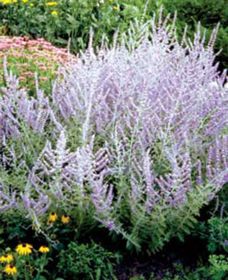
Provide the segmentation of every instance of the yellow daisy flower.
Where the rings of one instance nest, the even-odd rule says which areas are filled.
[[[14,259],[12,254],[7,254],[5,257],[5,262],[8,263],[12,262],[13,260]]]
[[[53,212],[49,215],[48,222],[51,223],[52,223],[56,221],[58,217],[56,213],[54,212]]]
[[[20,255],[28,255],[32,253],[32,247],[33,249],[32,245],[31,245],[27,243],[25,244],[19,244],[16,248],[16,252]]]
[[[14,259],[12,254],[7,254],[5,257],[7,263],[9,263],[13,261],[13,259]]]
[[[64,224],[68,224],[70,221],[70,217],[65,215],[62,215],[61,220],[62,223]]]
[[[46,6],[57,6],[58,4],[58,3],[54,1],[52,2],[48,2],[47,1]]]
[[[5,263],[6,261],[6,260],[5,256],[0,256],[0,263]]]
[[[40,246],[40,247],[38,251],[42,253],[47,253],[51,250],[46,246]]]
[[[7,264],[9,265],[6,265],[5,269],[4,267],[4,272],[8,275],[14,276],[17,272],[17,268],[13,265]]]
[[[4,256],[1,256],[0,259],[0,263],[9,263],[13,261],[13,255],[12,254],[8,254]]]
[[[58,16],[58,11],[54,10],[51,12],[51,15],[56,16]]]

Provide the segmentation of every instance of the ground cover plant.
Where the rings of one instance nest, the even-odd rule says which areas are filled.
[[[87,47],[89,30],[92,27],[95,31],[95,36],[94,41],[98,46],[105,33],[110,40],[117,27],[121,32],[127,30],[131,21],[137,18],[143,22],[149,19],[155,11],[158,11],[160,6],[164,5],[165,14],[177,12],[178,16],[177,26],[180,37],[187,22],[188,26],[188,34],[192,38],[199,20],[202,24],[202,28],[208,30],[208,35],[219,21],[221,23],[215,48],[217,52],[224,49],[219,58],[222,68],[227,68],[227,49],[228,39],[227,25],[228,12],[226,0],[174,0],[151,0],[147,1],[141,0],[76,0],[72,1],[64,0],[53,1],[43,0],[11,0],[0,0],[0,25],[2,34],[19,36],[24,35],[34,38],[43,37],[55,44],[62,46],[67,46],[71,37],[70,44],[71,50],[76,52]]]

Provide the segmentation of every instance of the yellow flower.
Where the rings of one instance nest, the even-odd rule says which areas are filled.
[[[11,254],[7,254],[5,257],[6,262],[9,263],[13,261],[13,255]]]
[[[58,11],[54,10],[51,12],[51,15],[56,16],[58,16]]]
[[[54,2],[48,2],[47,1],[46,6],[57,6],[58,4],[59,3],[52,1]]]
[[[51,223],[52,223],[56,221],[58,217],[56,213],[54,212],[53,212],[49,215],[48,222]]]
[[[61,220],[62,223],[64,224],[68,224],[70,221],[70,217],[65,215],[62,215]]]
[[[40,246],[39,250],[38,251],[42,253],[47,253],[51,250],[47,247],[45,246]]]
[[[4,256],[1,256],[0,259],[0,263],[9,263],[13,261],[13,255],[12,254],[8,254]]]
[[[0,259],[0,263],[5,263],[6,261],[6,260],[5,256],[1,256]]]
[[[12,254],[8,254],[4,256],[4,262],[9,263],[13,261],[13,255]]]
[[[23,3],[27,3],[29,1],[27,0],[22,0]]]
[[[25,244],[19,244],[16,248],[16,252],[20,255],[28,255],[32,253],[32,247],[33,249],[32,245],[31,245],[27,243]]]
[[[8,275],[14,276],[17,272],[17,268],[13,265],[8,265],[10,264],[6,265],[5,269],[4,267],[4,272]]]
[[[5,5],[7,5],[17,3],[17,0],[0,0],[0,4],[1,3]]]

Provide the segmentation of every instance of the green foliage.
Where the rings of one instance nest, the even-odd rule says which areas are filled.
[[[47,244],[47,239],[45,242],[45,236],[37,235],[32,229],[29,221],[25,219],[24,215],[12,211],[1,216],[0,247],[0,256],[8,254],[12,254],[14,258],[14,263],[17,269],[17,279],[34,279],[38,280],[45,279],[108,279],[118,279],[115,270],[115,265],[119,263],[121,259],[119,253],[111,252],[94,243],[84,244],[72,242],[78,234],[75,230],[75,221],[71,219],[69,224],[61,224],[61,216],[58,212],[58,220],[49,229],[49,235],[52,239],[53,248],[49,244],[50,253],[46,254],[39,253],[38,249],[40,245]],[[155,280],[159,279],[166,280],[224,280],[228,272],[228,259],[226,255],[214,255],[209,255],[207,263],[200,263],[194,268],[187,267],[180,263],[174,263],[173,267],[169,267],[163,270],[159,270],[149,276],[147,271],[144,276],[140,275],[133,276],[128,280]],[[33,245],[34,249],[32,254],[28,256],[18,256],[14,250],[17,244],[22,242],[27,242]],[[4,263],[0,265],[0,279],[5,279],[5,274],[1,273],[5,266]],[[51,270],[53,264],[57,265],[55,272]]]
[[[22,213],[15,212],[14,210],[9,210],[11,211],[5,212],[3,215],[1,212],[0,221],[1,225],[0,230],[0,249],[3,250],[15,243],[15,240],[25,240],[27,236],[31,229],[31,221],[25,217]]]
[[[77,51],[82,48],[86,47],[88,40],[88,35],[91,25],[97,33],[95,41],[98,43],[105,32],[108,36],[112,36],[118,26],[122,30],[126,30],[129,20],[140,17],[143,11],[144,6],[140,0],[136,6],[134,3],[135,1],[124,1],[123,3],[119,1],[105,1],[101,3],[97,0],[57,1],[57,5],[47,6],[48,1],[42,0],[31,0],[26,3],[22,3],[22,1],[16,4],[7,5],[0,7],[0,16],[3,20],[1,24],[9,35],[28,35],[38,37],[44,37],[55,44],[66,45],[69,38],[71,38],[71,45],[73,49]],[[58,13],[53,15],[53,11]]]
[[[213,212],[218,216],[222,217],[226,217],[228,214],[228,184],[227,182],[219,193],[216,200],[214,200],[215,202],[214,208]]]
[[[116,263],[119,257],[107,251],[99,245],[93,243],[91,244],[79,244],[72,242],[68,245],[68,248],[60,253],[59,262],[57,266],[61,275],[65,277],[64,279],[83,279],[87,280],[89,279],[93,280],[106,279],[116,279],[113,271],[113,267]]]
[[[223,255],[211,255],[209,258],[209,264],[210,262],[209,271],[209,275],[215,280],[219,280],[224,279],[225,276],[228,275],[228,257],[226,257]]]
[[[202,266],[197,268],[193,271],[189,271],[185,269],[182,267],[182,272],[178,272],[183,275],[182,278],[178,278],[176,279],[193,280],[199,280],[203,279],[214,280],[221,280],[225,279],[225,276],[227,276],[228,270],[228,258],[223,255],[210,255],[209,258],[209,264],[206,266]]]
[[[201,234],[204,239],[206,239],[208,245],[208,250],[210,253],[214,253],[218,251],[223,251],[228,252],[228,246],[227,242],[228,238],[228,219],[227,217],[223,218],[215,217],[211,217],[207,222],[203,224],[203,231],[201,231]]]
[[[82,279],[116,279],[114,275],[114,267],[119,261],[120,257],[118,253],[113,253],[109,252],[100,246],[94,243],[85,245],[72,242],[77,236],[77,230],[75,230],[75,221],[70,219],[69,223],[63,224],[60,213],[56,222],[47,226],[47,219],[46,222],[48,237],[42,233],[37,234],[32,228],[31,221],[27,220],[23,214],[13,210],[1,215],[0,221],[1,223],[0,232],[0,257],[9,254],[13,254],[13,260],[11,264],[16,266],[17,270],[17,279],[34,279],[38,280],[45,279],[57,279],[54,277],[67,277],[63,279],[76,279],[73,277],[82,277]],[[16,246],[23,243],[28,243],[33,245],[32,255],[27,256],[20,256],[15,251]],[[47,254],[39,252],[39,246],[46,245],[48,241],[50,250]],[[53,258],[56,265],[59,260],[58,271],[48,272],[48,268],[52,266]],[[6,264],[0,262],[0,279],[5,279],[2,272]],[[60,252],[59,257],[57,254]]]
[[[127,245],[131,250],[133,244],[140,244],[138,249],[142,249],[145,245],[150,251],[155,252],[159,250],[169,241],[173,238],[176,237],[183,242],[185,236],[191,233],[197,223],[197,218],[200,214],[200,210],[205,203],[208,192],[210,188],[204,187],[202,188],[196,188],[189,194],[188,199],[186,203],[177,207],[172,208],[172,211],[164,205],[154,207],[153,211],[148,216],[146,212],[139,208],[134,211],[131,216],[131,220],[132,224],[131,234],[128,241]],[[133,239],[134,243],[131,243]]]
[[[224,254],[228,252],[228,221],[227,212],[228,200],[227,202],[228,195],[227,190],[228,192],[227,183],[223,188],[218,194],[216,198],[212,201],[207,211],[203,214],[210,215],[208,219],[199,222],[194,231],[194,235],[200,238],[206,242],[209,253],[213,254],[218,253],[222,253]]]

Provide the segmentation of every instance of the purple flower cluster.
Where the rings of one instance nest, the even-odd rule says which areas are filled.
[[[210,186],[209,200],[215,195],[228,180],[228,93],[226,85],[226,72],[218,73],[213,54],[214,32],[208,45],[205,47],[205,36],[201,36],[199,30],[192,42],[184,36],[181,43],[177,40],[174,27],[167,24],[157,23],[153,20],[142,28],[129,33],[127,40],[110,48],[104,46],[95,52],[91,48],[80,56],[76,64],[61,70],[60,80],[56,82],[49,100],[39,89],[36,98],[30,98],[23,92],[17,89],[17,83],[12,76],[8,85],[0,99],[0,137],[7,143],[8,137],[19,137],[21,119],[36,132],[44,133],[48,126],[53,125],[56,137],[56,145],[54,149],[53,139],[47,141],[41,154],[29,171],[28,180],[31,188],[21,195],[26,208],[32,208],[38,214],[43,213],[50,205],[52,195],[59,201],[68,201],[70,206],[76,202],[83,205],[86,196],[92,204],[95,210],[94,217],[111,230],[121,227],[121,207],[128,207],[132,213],[145,213],[149,216],[158,205],[166,208],[175,209],[188,202],[188,195],[198,186]],[[68,125],[72,121],[80,125],[80,137],[82,145],[73,151],[69,146]],[[10,199],[0,193],[0,200]],[[104,139],[98,146],[98,139]]]
[[[10,136],[15,137],[19,136],[20,132],[19,129],[21,121],[25,123],[34,130],[40,133],[43,133],[46,122],[49,117],[50,113],[50,109],[49,102],[48,98],[44,96],[43,92],[37,88],[37,98],[30,98],[25,90],[19,88],[19,84],[17,78],[10,73],[8,73],[5,64],[5,77],[7,85],[7,88],[1,88],[2,93],[0,101],[0,139],[2,140],[6,139]]]

